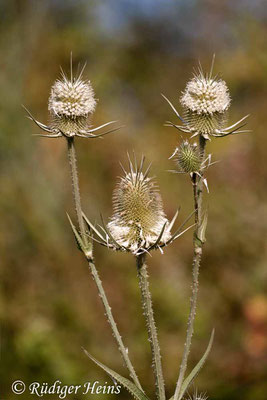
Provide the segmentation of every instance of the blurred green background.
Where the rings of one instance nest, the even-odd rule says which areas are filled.
[[[206,347],[212,327],[216,328],[215,342],[207,363],[194,385],[215,400],[267,400],[267,295],[266,291],[267,177],[266,147],[267,73],[267,10],[263,0],[175,0],[91,0],[56,0],[52,1],[2,0],[0,33],[1,49],[0,97],[1,277],[1,398],[11,400],[18,398],[11,390],[11,383],[18,378],[29,384],[35,381],[52,383],[57,379],[69,384],[78,384],[88,381],[112,382],[85,357],[81,350],[82,345],[99,359],[122,374],[126,372],[105,318],[100,300],[82,255],[76,248],[66,216],[67,211],[74,217],[65,141],[61,139],[51,140],[33,137],[40,130],[24,117],[23,102],[42,123],[47,121],[47,103],[51,85],[59,75],[60,65],[68,73],[70,54],[72,50],[74,67],[87,62],[84,76],[91,80],[99,102],[92,121],[95,126],[115,119],[126,127],[102,140],[77,140],[83,208],[91,220],[98,220],[100,210],[107,219],[112,211],[112,191],[120,171],[119,161],[125,164],[127,151],[146,155],[148,161],[153,161],[152,171],[157,177],[168,218],[173,215],[178,206],[182,206],[180,221],[192,211],[191,185],[187,176],[167,173],[174,165],[168,160],[180,138],[176,130],[162,126],[167,119],[176,122],[170,107],[159,94],[164,93],[179,108],[179,95],[200,59],[204,69],[209,69],[212,56],[216,52],[215,73],[219,73],[228,84],[232,98],[229,122],[234,122],[246,114],[251,113],[248,125],[254,133],[212,140],[207,149],[219,163],[208,170],[210,193],[208,197],[209,222],[200,279],[200,291],[194,339],[190,359],[190,367],[194,366]],[[168,397],[173,394],[184,341],[190,294],[192,248],[192,233],[186,233],[180,240],[167,248],[163,256],[155,252],[149,262],[155,313],[161,345]],[[128,347],[137,371],[149,394],[153,393],[153,379],[150,368],[150,352],[145,332],[133,257],[95,246],[96,262],[122,335]],[[94,396],[98,399],[110,398],[129,399],[129,395],[123,390],[119,396]],[[88,398],[93,396],[69,395],[68,399]],[[19,397],[27,400],[34,397],[26,394]],[[57,399],[55,395],[43,398]]]

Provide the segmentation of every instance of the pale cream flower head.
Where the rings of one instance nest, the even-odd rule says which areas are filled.
[[[94,96],[94,92],[92,87],[90,81],[84,81],[79,78],[76,80],[68,80],[64,74],[62,79],[55,82],[51,89],[51,92],[49,100],[48,108],[51,114],[58,117],[62,116],[62,117],[74,119],[82,117],[87,117],[94,112],[96,105],[96,101]]]
[[[221,79],[217,79],[217,77],[212,77],[213,62],[209,74],[204,74],[200,65],[198,71],[188,83],[180,99],[181,104],[184,109],[184,120],[186,124],[191,131],[197,132],[207,138],[215,132],[224,128],[226,123],[227,118],[226,111],[228,110],[231,101],[228,88],[225,82]]]
[[[35,119],[31,113],[24,107],[27,112],[29,117],[39,128],[48,133],[39,135],[48,138],[55,138],[62,137],[71,138],[75,136],[86,138],[95,138],[104,136],[119,129],[120,128],[113,128],[101,133],[96,133],[101,129],[115,123],[117,121],[111,121],[94,128],[90,124],[91,120],[90,118],[95,110],[97,102],[95,96],[92,86],[89,80],[84,80],[82,76],[86,63],[77,76],[73,76],[72,61],[72,54],[70,60],[70,78],[68,78],[61,68],[61,79],[57,79],[51,88],[48,106],[50,117],[49,126]]]
[[[191,138],[198,135],[203,137],[204,139],[209,140],[213,137],[224,137],[232,134],[245,133],[251,131],[241,129],[245,125],[245,121],[248,117],[248,115],[242,118],[234,124],[227,126],[228,110],[230,106],[231,100],[228,88],[225,81],[213,75],[213,68],[215,56],[213,56],[210,72],[205,75],[200,64],[198,70],[194,72],[194,76],[187,84],[180,98],[180,102],[183,108],[183,112],[181,115],[167,97],[162,95],[169,104],[180,122],[180,125],[167,120],[166,126],[172,126],[182,132],[191,134]]]
[[[205,77],[204,75],[200,74],[189,81],[180,99],[182,106],[198,114],[207,114],[212,115],[215,113],[224,113],[229,107],[231,101],[228,88],[225,82],[221,79],[217,80],[210,77]]]
[[[76,78],[72,76],[69,80],[62,71],[62,78],[57,80],[54,84],[51,89],[48,105],[48,109],[51,116],[51,124],[54,130],[58,130],[67,136],[73,136],[79,134],[84,134],[88,129],[88,120],[94,111],[96,106],[96,102],[94,92],[90,81],[86,80],[82,80],[82,71],[79,76]]]

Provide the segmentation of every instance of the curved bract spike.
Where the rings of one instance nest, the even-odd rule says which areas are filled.
[[[91,137],[95,138],[99,138],[106,135],[121,129],[122,128],[126,126],[123,125],[118,127],[117,127],[109,130],[103,133],[96,135],[92,135]]]
[[[213,70],[214,68],[215,58],[215,54],[213,54],[211,65],[210,71],[209,74],[209,79],[212,79]]]
[[[237,130],[235,129],[229,132],[220,132],[217,134],[212,134],[212,136],[217,137],[225,137],[230,135],[234,135],[244,133],[250,133],[253,131],[249,130],[240,130],[238,129],[244,126],[243,124],[242,126],[237,129]]]
[[[156,241],[151,247],[147,249],[149,251],[158,247],[159,244],[165,230],[167,223],[168,222],[165,222],[159,235]]]
[[[54,135],[44,134],[34,134],[31,136],[36,136],[48,138],[56,138],[64,136],[60,133],[59,133]]]
[[[175,235],[173,235],[171,239],[170,238],[168,242],[165,242],[167,243],[159,246],[162,247],[163,247],[171,243],[177,239],[185,233],[196,225],[197,224],[193,224],[191,225],[182,231],[178,233]]]
[[[57,136],[50,136],[53,137],[57,137],[62,136],[57,132],[51,128],[40,122],[36,120],[27,108],[23,105],[22,104],[23,109],[27,112],[28,116],[28,118],[34,122],[39,128],[45,131],[50,133],[54,133],[54,135],[59,135]]]
[[[161,94],[162,96],[168,103],[178,118],[184,123],[185,123],[185,122],[176,109],[171,102],[165,95]]]
[[[83,218],[88,226],[89,230],[93,230],[101,240],[105,241],[105,239],[101,234],[96,228],[95,225],[91,223],[84,213],[82,211],[82,214]]]
[[[224,128],[224,131],[231,129],[235,127],[245,120],[251,115],[249,114],[245,116],[235,123],[228,127]]]
[[[195,214],[195,209],[194,211],[189,214],[189,215],[185,220],[178,228],[172,236],[166,243],[166,245],[170,243],[180,236],[188,230],[192,227],[194,226],[194,224],[188,227],[186,230],[182,231],[183,228],[193,215]],[[178,234],[179,236],[177,236]]]
[[[86,132],[92,133],[101,129],[112,124],[118,122],[116,121],[111,121],[109,122],[104,124],[92,129],[90,129]]]
[[[89,234],[89,238],[95,242],[105,247],[109,248],[112,246],[108,246],[106,242],[101,242],[103,241],[97,240],[94,236],[90,236]]]
[[[173,127],[180,131],[184,133],[192,133],[190,129],[186,127],[179,125],[177,125],[173,123],[170,121],[165,121],[167,122],[163,125],[169,127]]]
[[[179,207],[170,223],[168,229],[169,227],[170,232],[171,230],[172,229],[175,222],[179,214],[181,207]]]

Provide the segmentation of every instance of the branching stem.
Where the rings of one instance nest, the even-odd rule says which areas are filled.
[[[147,257],[144,254],[137,256],[137,269],[140,291],[141,289],[142,304],[146,321],[147,328],[148,332],[148,336],[150,344],[152,355],[152,365],[155,381],[157,392],[157,398],[160,400],[165,400],[165,395],[164,382],[161,361],[160,348],[158,340],[156,327],[154,317],[151,297],[149,287],[147,267],[145,258]]]
[[[191,285],[192,292],[190,300],[190,310],[188,318],[186,339],[184,349],[179,375],[174,396],[174,400],[180,400],[180,393],[187,367],[194,327],[194,323],[196,312],[198,290],[199,282],[198,284],[199,271],[203,247],[203,243],[200,239],[200,233],[202,221],[202,210],[203,188],[203,172],[201,172],[199,177],[195,172],[192,176],[192,181],[194,202],[195,214],[195,223],[196,225],[193,238],[194,253],[192,267],[192,287]],[[202,162],[205,157],[205,150],[206,140],[200,134],[199,139],[199,144],[201,159]]]
[[[104,307],[106,316],[112,330],[114,338],[116,339],[118,346],[120,352],[131,377],[136,385],[140,390],[143,390],[137,376],[129,357],[128,352],[123,342],[115,321],[107,298],[100,278],[93,259],[92,250],[92,243],[89,242],[82,214],[81,200],[79,188],[78,172],[77,167],[76,155],[74,143],[74,138],[67,138],[68,146],[68,154],[71,174],[73,194],[75,206],[79,228],[82,240],[86,247],[91,249],[86,256],[93,279],[96,285],[102,302]]]

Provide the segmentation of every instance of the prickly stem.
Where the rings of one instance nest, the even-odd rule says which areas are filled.
[[[195,221],[196,225],[193,238],[194,252],[192,267],[192,284],[191,288],[192,292],[190,300],[190,310],[188,318],[186,339],[184,347],[184,350],[175,392],[174,400],[180,400],[179,396],[187,367],[188,358],[189,356],[194,327],[194,323],[196,312],[198,289],[199,284],[198,279],[203,246],[203,244],[199,238],[200,236],[200,231],[202,223],[202,210],[203,188],[203,171],[198,175],[193,172],[192,179],[195,214]],[[205,153],[206,139],[201,135],[199,135],[199,147],[201,159],[202,162],[205,157]]]
[[[160,348],[157,335],[157,331],[154,318],[152,303],[149,287],[147,267],[145,260],[146,256],[143,254],[138,256],[137,257],[137,269],[140,291],[141,289],[142,304],[146,321],[147,328],[148,332],[148,336],[152,354],[152,366],[155,379],[158,400],[165,400],[165,394],[164,381],[161,362]]]

